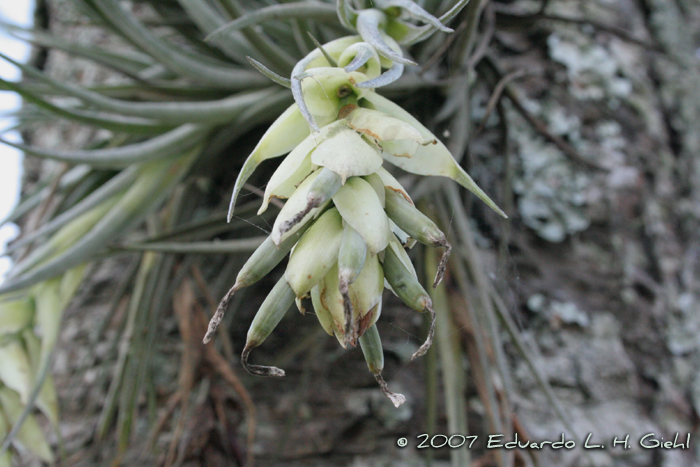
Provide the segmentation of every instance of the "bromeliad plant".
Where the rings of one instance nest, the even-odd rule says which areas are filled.
[[[212,319],[204,342],[211,339],[234,293],[264,277],[291,252],[284,277],[274,286],[252,323],[241,361],[251,374],[283,376],[281,369],[248,364],[249,352],[264,341],[294,302],[303,313],[302,299],[309,296],[323,329],[337,338],[343,347],[360,345],[370,368],[385,393],[397,407],[405,398],[389,391],[382,377],[383,355],[376,322],[381,312],[383,288],[388,287],[411,308],[431,314],[429,335],[413,357],[424,354],[431,345],[436,320],[431,301],[405,251],[416,242],[445,249],[433,285],[440,283],[451,247],[442,231],[415,207],[408,193],[390,173],[391,165],[417,175],[447,176],[473,192],[500,214],[504,215],[476,185],[437,138],[410,114],[374,90],[400,79],[406,66],[416,65],[401,49],[426,39],[438,31],[449,32],[447,25],[467,4],[467,0],[422,2],[446,13],[437,18],[410,0],[377,0],[362,6],[341,0],[337,4],[296,2],[276,4],[249,2],[258,8],[247,13],[237,0],[148,2],[164,21],[156,26],[180,25],[177,42],[155,32],[124,9],[118,0],[76,0],[89,20],[125,39],[134,50],[103,50],[90,45],[69,43],[43,31],[3,27],[37,46],[61,50],[98,62],[131,79],[128,84],[87,88],[59,81],[36,69],[1,56],[24,71],[22,84],[0,80],[0,89],[19,93],[26,103],[19,126],[45,121],[46,115],[109,131],[111,137],[86,150],[64,152],[3,141],[31,155],[58,162],[57,175],[24,199],[7,221],[23,220],[30,213],[42,222],[9,247],[18,262],[0,289],[0,467],[10,464],[8,448],[28,449],[48,462],[54,458],[33,414],[35,406],[57,427],[58,403],[48,367],[64,311],[85,276],[87,263],[124,251],[233,254],[254,251]],[[116,420],[120,450],[128,443],[159,314],[176,279],[170,276],[172,262],[151,253],[141,256],[137,274],[127,278],[123,292],[133,283],[118,361],[97,430],[102,438]],[[268,182],[260,211],[263,216],[273,198],[287,199],[268,238],[204,242],[216,234],[248,228],[246,222],[182,222],[198,213],[183,193],[193,188],[192,178],[215,178],[209,164],[256,126],[271,121],[293,100],[293,104],[273,123],[242,166],[234,187],[228,216],[251,208],[235,204],[246,182],[263,161],[288,154]],[[342,27],[357,34],[320,44],[302,33],[310,25],[318,37],[333,39]],[[289,22],[277,28],[270,20]],[[147,237],[140,227],[148,220]]]
[[[358,13],[339,1],[339,16],[346,26],[355,28],[360,35],[341,38],[318,47],[295,65],[288,80],[254,61],[256,68],[275,81],[290,87],[296,101],[272,125],[245,162],[235,185],[228,218],[232,217],[237,197],[244,183],[262,161],[289,153],[267,183],[259,215],[266,210],[272,198],[288,199],[273,225],[272,233],[245,264],[211,320],[204,344],[212,338],[234,293],[264,277],[291,251],[286,271],[265,300],[252,323],[241,358],[242,365],[252,374],[264,376],[285,376],[281,368],[248,364],[249,353],[267,338],[294,302],[304,314],[303,298],[310,296],[317,319],[328,334],[335,336],[343,347],[360,343],[368,365],[383,391],[397,407],[406,400],[402,395],[390,392],[381,375],[383,364],[380,338],[375,324],[381,312],[384,284],[411,309],[430,312],[431,323],[425,343],[413,354],[413,358],[424,355],[432,344],[436,317],[430,297],[421,284],[405,249],[416,242],[445,249],[433,286],[440,284],[451,248],[443,232],[415,207],[407,192],[383,165],[386,161],[412,174],[447,176],[469,189],[498,213],[506,216],[462,169],[442,143],[414,117],[373,90],[397,80],[410,60],[405,58],[397,41],[410,26],[396,19],[390,22],[388,13],[397,18],[409,13],[427,22],[429,28],[448,30],[442,23],[409,0],[377,3],[381,9],[366,9]]]

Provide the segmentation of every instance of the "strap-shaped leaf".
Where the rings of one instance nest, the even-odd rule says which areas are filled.
[[[59,417],[58,408],[58,400],[55,386],[51,375],[47,375],[42,384],[39,392],[35,401],[37,407],[50,421],[54,428],[58,428]],[[41,354],[42,342],[34,333],[34,329],[24,329],[22,336],[30,361],[33,373],[33,386],[38,384],[39,371],[41,367]]]
[[[33,147],[11,142],[0,138],[0,142],[14,147],[34,156],[76,164],[86,163],[94,167],[107,168],[121,168],[132,164],[155,161],[173,157],[198,144],[208,135],[207,128],[200,125],[185,124],[169,132],[142,142],[114,148],[88,150],[58,151]]]
[[[34,309],[32,300],[28,296],[12,297],[0,297],[0,336],[5,336],[11,334],[16,334],[31,326],[34,315]]]
[[[7,217],[0,221],[0,225],[10,222],[14,222],[20,218],[44,200],[51,193],[51,189],[47,182],[38,182],[38,189],[20,202]],[[87,165],[80,165],[71,169],[62,176],[58,184],[58,188],[59,192],[63,190],[69,189],[75,186],[89,174],[91,170]]]
[[[41,427],[35,417],[29,413],[23,420],[21,416],[24,407],[16,393],[7,387],[2,387],[0,390],[0,405],[8,421],[13,427],[6,439],[16,438],[19,443],[46,463],[53,463],[53,455],[50,447],[43,434]],[[0,457],[6,448],[4,445],[0,450]],[[13,435],[14,427],[20,427]]]
[[[181,75],[216,86],[229,89],[246,89],[265,85],[265,79],[254,72],[222,64],[218,66],[182,53],[156,36],[152,32],[124,10],[116,0],[85,0],[106,22],[116,29],[128,40],[139,48],[152,56],[169,69]]]
[[[0,346],[0,361],[2,361],[2,365],[0,365],[0,383],[19,393],[22,404],[26,405],[28,401],[32,385],[32,372],[30,360],[20,341],[16,339]]]
[[[208,2],[204,2],[197,0],[178,0],[178,2],[186,12],[188,18],[191,19],[204,34],[209,34],[221,26],[225,21],[222,17],[223,12],[215,10]],[[245,63],[245,56],[251,54],[255,48],[241,33],[234,33],[221,36],[218,41],[211,41],[214,45],[231,58],[242,64]]]
[[[33,77],[43,81],[55,88],[68,94],[79,98],[103,110],[129,116],[148,118],[171,124],[194,123],[223,123],[233,119],[252,104],[272,93],[272,88],[235,94],[224,99],[207,101],[191,102],[130,102],[112,98],[89,90],[83,87],[57,81],[31,66],[23,64],[12,59],[4,54],[0,53],[0,57],[4,59],[21,69],[25,75]]]
[[[70,42],[41,30],[23,28],[0,21],[0,26],[14,37],[32,44],[43,47],[61,50],[75,56],[85,58],[108,67],[131,77],[136,78],[141,71],[155,64],[153,58],[148,55],[132,50],[108,50],[98,47]]]
[[[101,112],[89,111],[56,106],[39,96],[35,93],[27,91],[21,86],[9,81],[4,80],[0,77],[0,85],[4,86],[8,89],[17,93],[23,97],[25,101],[32,103],[58,116],[78,122],[96,126],[118,132],[135,133],[155,133],[171,128],[167,125],[150,119],[135,117],[129,117]]]
[[[11,424],[12,428],[0,445],[0,455],[8,449],[11,442],[16,438],[47,462],[51,462],[51,454],[49,446],[44,447],[45,441],[40,428],[31,413],[37,399],[42,396],[49,370],[49,358],[57,340],[60,328],[61,317],[66,306],[73,296],[85,273],[85,267],[81,266],[66,271],[63,276],[44,282],[32,291],[35,299],[37,318],[41,330],[42,340],[38,358],[34,357],[33,367],[35,371],[34,384],[26,405],[20,404],[18,396],[6,388],[0,388],[0,403]]]
[[[114,196],[117,196],[135,181],[137,174],[137,167],[131,166],[109,180],[69,209],[41,226],[35,230],[30,232],[11,244],[5,252],[10,253],[16,250],[44,235],[50,234],[61,228],[71,221],[106,201]]]
[[[285,50],[270,39],[263,29],[244,28],[242,32],[245,38],[251,43],[253,47],[259,51],[261,56],[267,60],[278,65],[283,71],[288,72],[293,66],[296,60]],[[241,18],[247,14],[237,0],[227,0],[223,5],[227,10],[233,19]],[[206,31],[207,34],[212,33],[220,27],[225,25],[226,21],[222,18],[217,19],[216,26]],[[202,3],[195,0],[185,0],[183,1]]]
[[[146,214],[159,205],[169,192],[170,188],[182,178],[201,149],[195,148],[175,162],[165,161],[151,164],[144,168],[139,178],[118,202],[92,228],[88,233],[77,239],[69,248],[36,267],[18,276],[13,277],[0,286],[0,293],[21,289],[55,276],[94,257],[109,242],[129,228],[142,220]]]
[[[239,30],[273,20],[302,19],[311,19],[319,21],[330,21],[338,19],[336,8],[331,5],[319,3],[290,3],[286,4],[277,4],[262,8],[248,13],[240,17],[235,20],[220,27],[208,35],[206,40],[212,40]]]
[[[223,254],[250,253],[255,251],[268,237],[264,236],[241,239],[199,242],[154,242],[134,243],[122,245],[116,248],[129,251],[147,251],[168,253],[189,254]]]

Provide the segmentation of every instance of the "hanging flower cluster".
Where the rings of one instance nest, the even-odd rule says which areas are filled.
[[[204,342],[210,341],[234,293],[264,277],[291,252],[285,274],[273,288],[253,320],[242,355],[242,364],[252,375],[283,376],[285,372],[278,368],[248,364],[249,353],[267,338],[294,302],[303,314],[302,299],[310,296],[316,316],[326,332],[335,336],[343,347],[359,345],[382,390],[397,407],[406,400],[402,395],[390,392],[382,377],[383,356],[380,338],[375,324],[381,313],[383,289],[388,288],[413,310],[430,312],[431,323],[425,343],[414,353],[413,358],[423,355],[432,344],[436,318],[430,297],[419,281],[405,249],[416,242],[445,249],[433,286],[440,283],[451,248],[443,232],[415,207],[408,193],[384,167],[385,161],[410,173],[449,177],[473,192],[501,215],[505,215],[458,165],[444,145],[411,115],[373,90],[400,78],[405,64],[413,64],[402,56],[399,44],[384,31],[388,26],[413,40],[427,30],[446,29],[441,22],[409,1],[378,1],[379,8],[357,12],[339,2],[341,20],[361,35],[342,38],[318,47],[296,65],[288,81],[255,62],[256,67],[278,83],[290,86],[296,102],[273,123],[246,161],[236,181],[229,214],[230,220],[240,188],[262,161],[288,154],[269,180],[259,213],[265,212],[272,197],[287,199],[274,224],[271,235],[246,262],[210,323]],[[422,29],[400,21],[400,12],[429,23]]]

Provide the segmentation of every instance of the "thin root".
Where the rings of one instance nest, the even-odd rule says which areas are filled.
[[[436,288],[441,282],[444,276],[446,269],[448,260],[450,256],[452,250],[452,246],[447,240],[443,238],[436,246],[440,246],[446,248],[442,255],[440,261],[438,265],[436,274],[435,279],[433,284],[433,288]]]
[[[381,373],[374,374],[375,378],[379,385],[383,393],[389,398],[396,408],[406,402],[406,398],[402,394],[396,393],[391,392],[388,388],[387,384],[384,380]]]
[[[241,364],[250,374],[258,376],[275,377],[285,377],[285,371],[279,368],[273,366],[269,366],[255,365],[248,364],[248,358],[251,351],[253,347],[247,345],[244,349],[241,356]]]
[[[412,360],[416,358],[424,355],[429,349],[432,345],[433,340],[434,336],[436,319],[436,314],[432,307],[432,302],[428,302],[424,308],[430,313],[431,321],[429,330],[428,335],[424,343],[412,356]]]
[[[207,331],[203,339],[203,343],[206,344],[212,339],[221,322],[228,307],[230,301],[236,291],[240,288],[237,282],[226,294],[221,301],[215,313],[209,322]]]

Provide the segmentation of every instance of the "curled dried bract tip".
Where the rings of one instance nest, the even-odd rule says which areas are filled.
[[[438,265],[436,274],[435,279],[433,284],[433,288],[435,288],[439,285],[443,278],[447,266],[447,262],[450,256],[452,250],[452,246],[446,239],[442,239],[441,241],[436,244],[436,246],[441,246],[445,248],[445,250],[442,255],[440,261]]]
[[[230,301],[234,294],[239,289],[239,285],[237,282],[227,293],[223,298],[208,325],[207,331],[203,339],[203,344],[210,342],[222,320],[227,309]]]
[[[285,371],[277,367],[271,366],[252,365],[248,363],[248,358],[251,351],[254,346],[247,345],[244,349],[241,355],[241,364],[250,374],[258,376],[275,377],[285,377]]]
[[[425,308],[430,314],[431,321],[427,338],[423,345],[412,355],[412,360],[416,358],[424,355],[429,349],[432,345],[434,336],[436,320],[436,314],[432,307],[432,302],[429,301],[426,305]]]
[[[406,402],[406,397],[399,393],[394,393],[389,390],[387,384],[384,380],[380,372],[374,374],[375,378],[379,385],[383,393],[389,398],[396,408]]]

